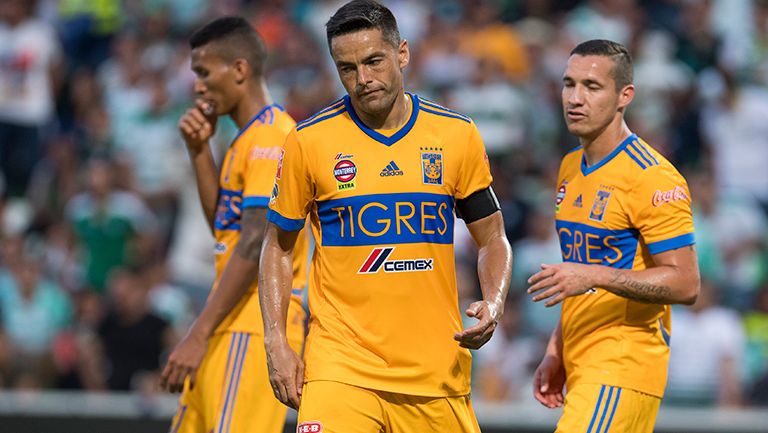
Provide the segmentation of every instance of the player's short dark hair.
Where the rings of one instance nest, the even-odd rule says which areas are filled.
[[[395,17],[389,9],[383,5],[373,0],[353,0],[340,7],[326,24],[327,41],[330,49],[332,39],[338,36],[362,30],[371,29],[377,29],[381,31],[384,39],[396,48],[399,47],[401,39],[397,23]]]
[[[633,64],[631,55],[625,46],[619,43],[613,41],[600,39],[594,39],[583,42],[579,44],[571,51],[570,55],[576,55],[587,56],[591,55],[608,57],[615,63],[612,72],[617,90],[625,86],[633,83]]]
[[[212,43],[217,43],[217,54],[227,61],[233,61],[238,58],[244,58],[252,68],[254,76],[259,76],[263,75],[264,64],[266,60],[266,49],[262,38],[246,19],[236,16],[229,16],[215,19],[193,33],[189,40],[191,50]]]

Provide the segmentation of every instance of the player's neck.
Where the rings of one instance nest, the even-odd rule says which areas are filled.
[[[580,137],[580,143],[583,149],[587,165],[591,166],[600,162],[621,144],[632,133],[626,124],[623,119],[616,125],[611,125],[593,138],[589,137]]]
[[[389,110],[385,112],[372,114],[366,113],[361,110],[356,109],[356,112],[363,123],[370,128],[376,130],[392,130],[397,129],[407,122],[411,103],[411,98],[406,96],[404,92],[400,92]]]
[[[265,82],[261,80],[246,90],[245,94],[231,113],[230,116],[239,129],[245,127],[255,115],[259,113],[263,108],[273,102],[270,94]]]

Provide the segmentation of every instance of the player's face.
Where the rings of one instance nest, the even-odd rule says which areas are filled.
[[[232,111],[239,99],[239,92],[237,84],[237,78],[234,63],[227,62],[215,53],[215,45],[208,44],[193,49],[191,56],[191,68],[196,76],[194,87],[197,97],[211,104],[215,109],[217,115],[223,115]]]
[[[403,40],[397,48],[383,38],[382,32],[377,29],[367,29],[334,37],[331,42],[331,53],[341,80],[355,107],[370,115],[388,112],[393,105],[398,95],[403,92],[403,77],[402,70],[407,66],[409,59],[409,53],[407,41]]]
[[[594,138],[607,128],[612,122],[621,120],[622,113],[621,109],[627,106],[631,101],[634,94],[634,87],[630,84],[621,89],[617,89],[612,73],[614,65],[613,60],[605,56],[590,56],[572,55],[569,59],[563,78],[562,101],[565,120],[569,132],[581,138]]]

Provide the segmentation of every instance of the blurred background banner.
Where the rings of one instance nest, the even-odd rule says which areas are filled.
[[[118,419],[166,426],[176,400],[158,392],[157,377],[165,357],[204,303],[214,277],[212,240],[201,212],[186,151],[175,124],[194,98],[187,40],[192,31],[216,16],[239,14],[248,18],[263,36],[270,52],[267,77],[274,98],[298,121],[306,118],[343,94],[325,42],[324,24],[342,0],[0,0],[0,425],[29,425],[30,419],[78,420]],[[561,156],[578,144],[563,126],[560,101],[561,78],[570,50],[583,39],[608,38],[627,45],[634,57],[636,97],[626,116],[630,128],[670,159],[688,179],[693,198],[697,245],[703,282],[702,294],[694,307],[674,307],[668,388],[657,431],[768,431],[768,422],[760,414],[768,404],[768,0],[394,0],[388,1],[411,48],[411,63],[406,72],[407,89],[472,117],[485,140],[508,237],[515,253],[513,281],[502,324],[489,344],[474,355],[473,394],[483,431],[552,431],[558,413],[536,409],[531,393],[531,377],[560,311],[529,302],[525,280],[543,263],[562,260],[553,222],[556,174]],[[456,223],[457,274],[461,309],[480,297],[473,244],[464,226]],[[212,144],[220,159],[237,130],[230,121],[222,121]],[[31,413],[24,401],[57,401]],[[57,411],[58,404],[75,405],[81,412]],[[57,421],[37,431],[57,431]]]

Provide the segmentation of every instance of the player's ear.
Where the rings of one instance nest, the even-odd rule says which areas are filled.
[[[635,89],[633,84],[629,84],[621,88],[619,92],[619,108],[622,109],[626,107],[631,103],[634,98],[635,93]]]
[[[402,71],[409,63],[410,57],[408,42],[405,38],[400,43],[398,50],[398,59],[399,67]]]
[[[240,58],[236,58],[233,63],[233,70],[235,75],[235,79],[238,84],[242,84],[248,77],[251,73],[251,68],[249,64],[246,59]]]

